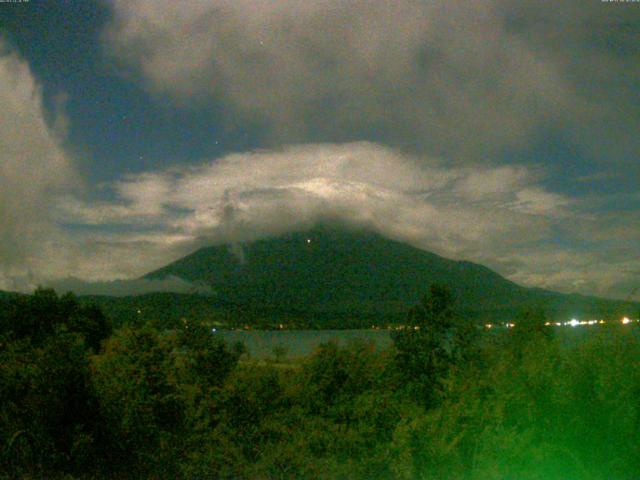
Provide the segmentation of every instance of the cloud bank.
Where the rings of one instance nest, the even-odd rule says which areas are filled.
[[[533,225],[543,230],[549,218],[563,217],[568,199],[531,185],[536,178],[524,168],[497,167],[481,170],[469,168],[448,168],[436,162],[405,155],[383,146],[369,143],[291,146],[280,150],[229,155],[198,167],[180,168],[131,176],[112,185],[119,202],[96,205],[66,204],[66,215],[89,224],[147,225],[149,229],[159,228],[194,240],[205,239],[209,242],[235,242],[307,227],[324,218],[337,218],[372,227],[386,234],[424,245],[428,244],[446,254],[456,255],[465,251],[472,241],[478,249]]]

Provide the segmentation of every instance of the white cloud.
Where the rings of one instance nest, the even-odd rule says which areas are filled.
[[[455,187],[456,193],[470,200],[479,200],[502,195],[505,193],[511,192],[522,186],[531,183],[535,178],[532,174],[529,169],[523,167],[505,166],[503,167],[480,170],[476,169],[473,173],[465,176],[458,181]]]
[[[526,285],[533,285],[548,289],[566,292],[588,293],[605,297],[640,300],[640,296],[630,296],[635,287],[639,286],[638,279],[640,272],[640,258],[632,256],[618,255],[611,252],[605,256],[597,249],[578,252],[557,245],[552,248],[539,246],[533,247],[528,252],[513,252],[508,259],[517,265],[510,277],[514,281]]]
[[[41,91],[27,64],[5,44],[0,41],[0,288],[12,288],[13,284],[29,276],[29,271],[39,265],[41,260],[46,257],[50,242],[59,234],[51,220],[50,213],[58,194],[73,187],[78,181],[73,165],[63,150],[55,131],[60,125],[50,128],[45,121]]]
[[[517,192],[515,201],[510,204],[510,207],[516,211],[534,215],[559,216],[563,214],[564,208],[569,202],[564,196],[548,192],[538,188],[526,188]]]
[[[370,227],[386,235],[451,257],[494,259],[505,252],[514,252],[522,245],[546,237],[556,219],[558,206],[568,205],[568,201],[558,194],[547,192],[535,183],[540,176],[524,169],[486,168],[478,171],[468,168],[446,168],[436,160],[409,156],[392,149],[371,143],[352,143],[343,145],[323,144],[293,146],[278,150],[234,154],[197,166],[129,176],[113,185],[115,202],[91,205],[72,198],[65,204],[62,218],[98,227],[86,240],[95,243],[96,236],[102,238],[105,248],[118,240],[112,264],[96,267],[96,272],[113,272],[115,263],[121,266],[120,275],[138,276],[203,244],[246,241],[260,237],[308,227],[323,219],[337,219]],[[119,259],[115,253],[140,240],[148,243],[141,255]],[[132,233],[106,235],[105,231],[120,226],[133,230],[144,228],[135,238]]]
[[[231,155],[201,166],[133,176],[115,184],[114,189],[119,196],[119,203],[94,208],[75,204],[68,216],[82,211],[90,224],[97,218],[107,221],[126,223],[143,219],[190,235],[195,239],[203,237],[224,240],[232,228],[234,236],[264,234],[308,225],[327,215],[363,223],[396,235],[405,229],[422,231],[422,241],[433,240],[431,247],[453,253],[458,249],[452,239],[488,242],[498,234],[521,229],[526,222],[540,223],[535,217],[523,222],[526,213],[551,213],[552,209],[543,190],[536,190],[537,196],[532,197],[521,169],[474,170],[445,168],[435,161],[411,157],[382,146],[368,143],[354,143],[341,145],[309,145],[289,147],[281,150]],[[485,203],[479,199],[477,192],[497,186]],[[475,185],[474,196],[468,199],[469,189],[459,189],[458,185]],[[518,204],[515,213],[513,207],[524,194],[528,210]],[[547,194],[560,204],[561,195]],[[495,177],[504,180],[504,185],[496,186]],[[489,186],[479,187],[485,180]]]

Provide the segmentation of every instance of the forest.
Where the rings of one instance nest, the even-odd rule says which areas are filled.
[[[262,361],[249,357],[242,344],[228,345],[196,321],[166,326],[161,320],[115,327],[99,308],[83,304],[71,294],[60,296],[47,288],[5,300],[0,310],[0,478],[51,479],[153,478],[223,479],[635,479],[640,473],[640,352],[637,325],[606,324],[592,327],[576,342],[566,342],[553,327],[545,326],[545,312],[533,309],[521,311],[514,328],[496,332],[481,328],[458,313],[448,288],[433,284],[418,304],[407,312],[406,328],[393,333],[393,346],[383,351],[368,343],[324,344],[305,358],[289,358],[281,351]]]

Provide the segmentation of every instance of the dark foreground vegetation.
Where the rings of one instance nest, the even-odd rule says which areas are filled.
[[[210,334],[209,329],[189,323],[170,329],[151,323],[112,329],[99,309],[80,305],[72,295],[60,297],[48,289],[7,301],[0,311],[0,478],[74,478],[297,479],[636,479],[640,474],[640,345],[633,325],[598,326],[577,344],[561,344],[540,312],[524,312],[513,330],[488,334],[456,317],[448,290],[435,286],[410,313],[406,322],[413,328],[395,333],[393,350],[379,352],[370,344],[355,343],[343,348],[328,343],[303,360],[287,361],[280,351],[272,361],[256,362],[246,357],[241,346],[229,346]]]

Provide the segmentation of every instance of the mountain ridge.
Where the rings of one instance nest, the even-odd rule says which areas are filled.
[[[171,275],[189,281],[206,283],[221,297],[233,304],[313,313],[372,314],[399,316],[418,300],[431,283],[444,283],[451,287],[461,310],[480,318],[511,317],[517,310],[534,305],[545,307],[553,315],[581,315],[602,316],[622,307],[625,302],[561,293],[518,285],[485,266],[466,260],[452,260],[396,240],[392,240],[369,230],[321,225],[305,231],[298,231],[245,243],[241,256],[226,245],[204,247],[166,266],[148,273],[141,278],[158,279]]]

